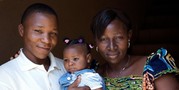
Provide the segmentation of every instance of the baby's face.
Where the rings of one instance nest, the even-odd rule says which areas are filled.
[[[87,54],[83,47],[80,45],[75,45],[68,47],[64,50],[63,55],[65,69],[69,72],[74,73],[76,71],[77,71],[87,68],[90,62],[91,57],[90,54]]]

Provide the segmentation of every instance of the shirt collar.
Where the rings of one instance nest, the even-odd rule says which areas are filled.
[[[78,71],[74,72],[74,74],[78,76],[78,75],[88,72],[93,72],[94,73],[95,72],[94,69],[85,69]]]
[[[37,68],[45,70],[44,66],[42,65],[36,64],[34,63],[26,57],[22,50],[23,49],[20,49],[20,53],[18,57],[17,58],[18,63],[21,70],[23,71],[27,71],[32,69]],[[55,58],[51,52],[50,51],[49,56],[51,64],[48,71],[54,70],[55,69],[60,69],[60,67],[58,66],[56,61]]]
[[[50,51],[49,55],[49,59],[50,57],[51,64],[49,68],[49,72],[50,71],[54,69],[59,69],[59,71],[61,67],[57,64],[57,60],[55,56],[54,58],[54,56]]]

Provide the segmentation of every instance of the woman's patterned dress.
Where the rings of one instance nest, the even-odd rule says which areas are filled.
[[[105,82],[107,90],[153,90],[155,89],[154,84],[154,80],[161,76],[169,73],[178,74],[179,74],[179,71],[176,66],[174,60],[171,56],[167,51],[166,49],[162,48],[155,53],[152,53],[149,57],[148,55],[147,61],[144,67],[143,76],[137,76],[133,75],[124,77],[116,78],[112,78],[104,77]]]

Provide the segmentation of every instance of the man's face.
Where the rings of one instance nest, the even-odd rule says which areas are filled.
[[[57,22],[57,18],[53,15],[45,13],[41,13],[35,12],[37,13],[33,13],[29,16],[27,18],[23,25],[19,25],[19,30],[20,34],[23,38],[24,42],[24,46],[23,51],[28,58],[33,61],[38,61],[40,59],[46,59],[48,55],[51,51],[56,45],[57,44],[57,40],[58,30],[57,32],[58,27]]]

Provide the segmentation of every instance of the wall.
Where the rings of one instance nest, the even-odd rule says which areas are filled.
[[[64,46],[62,42],[63,37],[76,38],[79,36],[85,36],[88,42],[90,42],[94,43],[92,37],[90,30],[90,25],[91,19],[95,14],[98,11],[106,7],[113,7],[118,8],[124,11],[130,16],[132,21],[134,24],[134,30],[138,31],[137,30],[137,28],[143,16],[143,14],[145,10],[145,6],[147,6],[147,2],[145,2],[145,0],[97,0],[37,0],[12,0],[0,0],[0,32],[1,30],[0,37],[0,64],[7,62],[11,56],[12,56],[21,48],[23,44],[21,39],[18,33],[17,27],[20,21],[21,15],[25,8],[29,5],[36,2],[40,2],[45,3],[49,5],[56,10],[60,18],[60,26],[59,33],[60,31],[59,38],[59,42],[57,46],[54,50],[53,52],[57,57],[62,58],[62,51]]]

